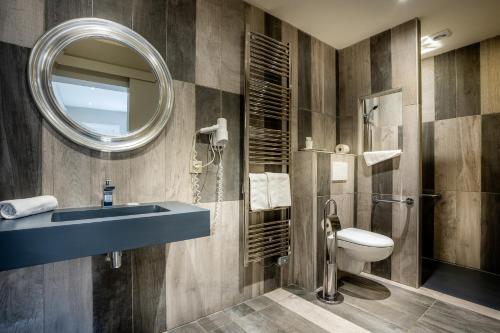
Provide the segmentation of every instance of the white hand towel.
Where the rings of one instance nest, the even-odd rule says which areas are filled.
[[[255,210],[270,209],[269,203],[268,190],[268,179],[265,173],[249,173],[250,187],[250,209]]]
[[[344,182],[348,180],[348,164],[347,162],[343,162],[334,161],[332,164],[331,181],[338,182]]]
[[[47,194],[46,196],[41,196],[30,198],[22,199],[8,200],[0,202],[0,215],[5,219],[15,219],[27,216],[41,213],[53,210],[58,207],[58,202],[56,198]]]
[[[398,149],[399,150],[372,151],[374,152],[364,152],[363,155],[367,166],[371,166],[378,163],[394,158],[401,155],[402,151]]]
[[[271,208],[282,207],[286,207],[291,206],[291,201],[290,180],[289,175],[285,173],[266,173],[268,180],[269,200]]]

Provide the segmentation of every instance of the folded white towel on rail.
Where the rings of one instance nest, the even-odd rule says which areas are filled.
[[[282,207],[287,207],[291,206],[291,200],[290,179],[288,174],[284,173],[266,173],[268,180],[269,202],[271,208]]]
[[[380,151],[364,152],[363,155],[367,166],[371,166],[378,163],[394,158],[401,155],[402,151],[398,149],[399,150],[388,150]]]
[[[269,203],[268,190],[268,179],[266,173],[249,173],[250,187],[250,210],[256,210],[269,209],[270,207]]]
[[[0,214],[2,218],[7,219],[15,219],[27,216],[41,213],[53,210],[57,208],[58,204],[57,200],[54,196],[46,195],[31,198],[21,199],[8,200],[0,202]]]

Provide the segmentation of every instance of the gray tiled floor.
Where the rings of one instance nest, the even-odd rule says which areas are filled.
[[[426,332],[450,332],[455,333],[468,332],[481,333],[500,332],[500,321],[482,315],[402,288],[373,281],[362,277],[353,276],[343,279],[339,289],[344,297],[343,303],[336,305],[326,305],[318,301],[313,293],[291,286],[283,289],[301,298],[350,322],[371,332]],[[245,302],[203,318],[197,321],[170,331],[169,333],[196,333],[219,332],[244,333],[293,332],[322,333],[326,330],[304,317],[299,312],[294,312],[265,296],[260,296]],[[333,326],[331,332],[336,331]]]

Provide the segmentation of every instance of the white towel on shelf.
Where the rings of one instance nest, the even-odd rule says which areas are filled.
[[[270,207],[269,203],[268,190],[268,179],[266,173],[249,173],[250,187],[250,209],[254,211],[256,210],[269,209]]]
[[[382,151],[364,152],[363,155],[367,166],[371,166],[378,163],[394,158],[401,155],[402,151],[399,149],[397,150],[386,150]]]
[[[27,216],[41,213],[53,210],[57,208],[58,204],[57,200],[54,196],[47,195],[30,198],[22,199],[7,200],[0,202],[0,215],[5,219],[15,219]]]
[[[289,175],[285,173],[266,173],[268,180],[269,200],[271,208],[282,207],[287,207],[291,206],[291,201],[290,180]]]

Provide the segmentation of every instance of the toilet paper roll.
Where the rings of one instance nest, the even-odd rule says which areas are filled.
[[[346,154],[350,152],[350,147],[348,145],[344,144],[340,144],[336,146],[335,151],[337,153],[342,154]]]

